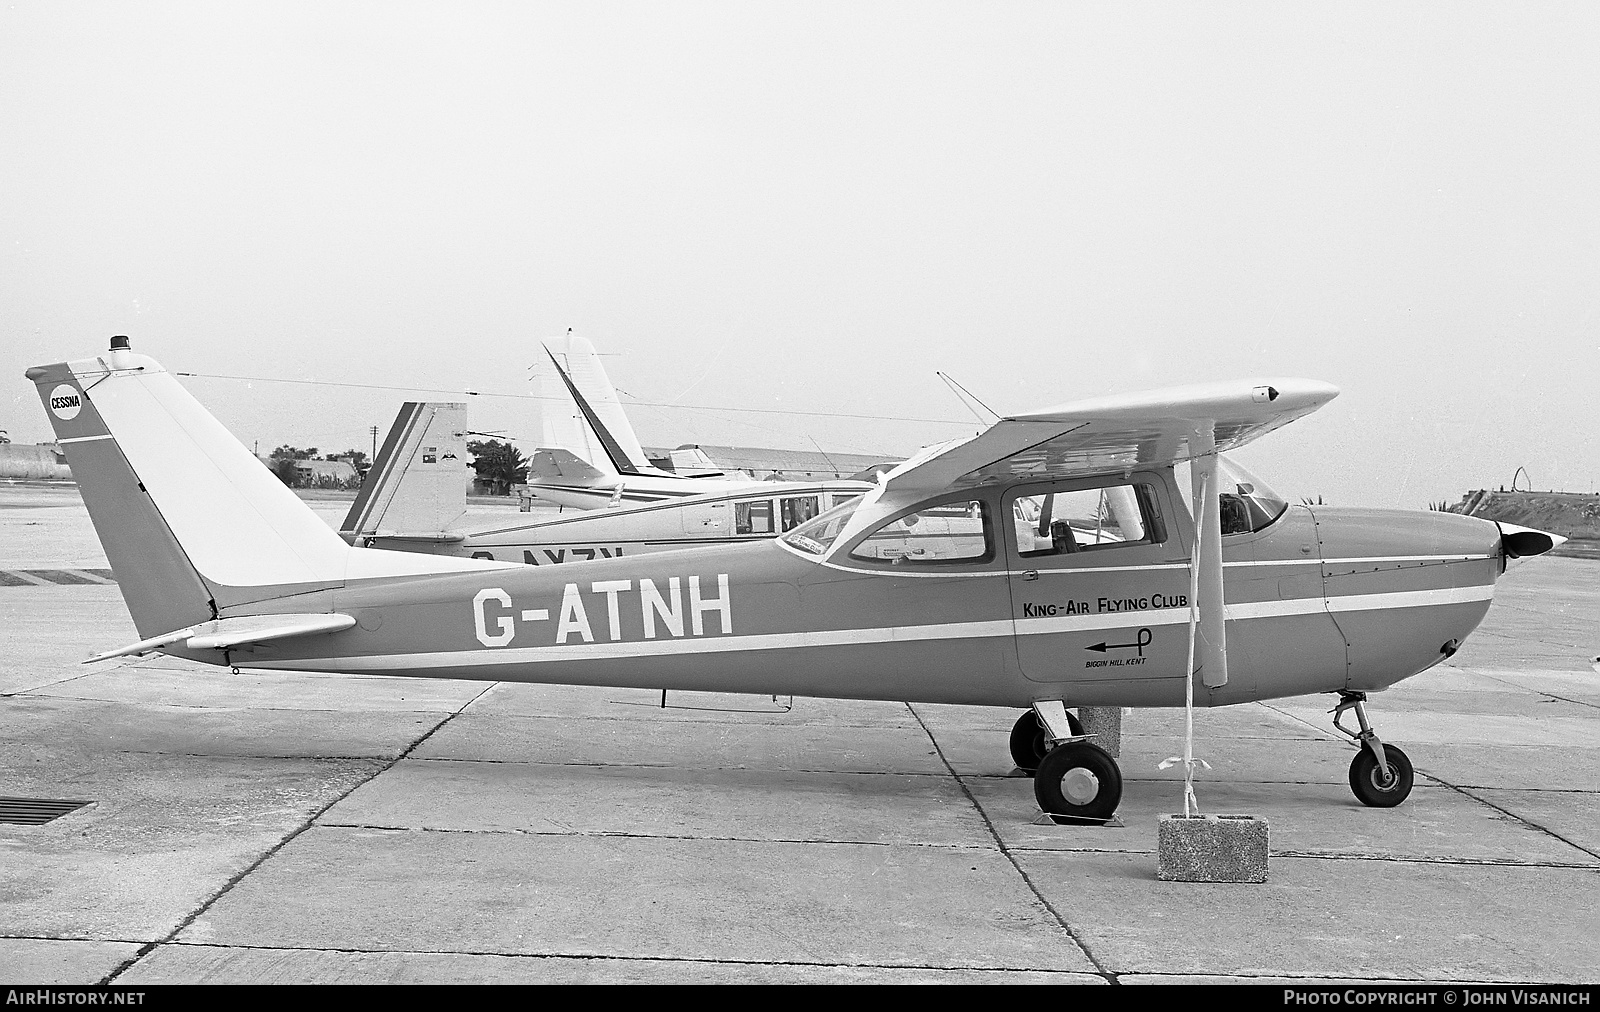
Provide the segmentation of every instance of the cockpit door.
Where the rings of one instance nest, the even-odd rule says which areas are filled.
[[[1012,487],[1002,497],[1001,506],[1019,663],[1027,679],[1043,682],[1157,681],[1181,676],[1186,662],[1189,570],[1174,511],[1169,471],[1094,479],[1078,479]]]

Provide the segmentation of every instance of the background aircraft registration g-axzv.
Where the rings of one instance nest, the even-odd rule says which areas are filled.
[[[1222,705],[1308,693],[1332,693],[1360,719],[1350,785],[1365,804],[1396,805],[1410,792],[1412,768],[1402,751],[1379,740],[1365,714],[1365,697],[1448,657],[1483,618],[1507,561],[1551,549],[1553,536],[1452,514],[1292,506],[1218,455],[1316,410],[1338,393],[1326,383],[1275,378],[1098,398],[1003,418],[978,436],[924,449],[864,495],[773,539],[545,566],[351,547],[325,525],[158,364],[114,337],[109,354],[30,369],[142,639],[99,658],[153,651],[238,667],[975,704],[1026,709],[1012,730],[1017,764],[1035,769],[1036,799],[1057,818],[1102,820],[1114,814],[1122,789],[1116,760],[1072,729],[1066,706],[1122,706]],[[1189,489],[1180,488],[1176,466],[1188,463]]]

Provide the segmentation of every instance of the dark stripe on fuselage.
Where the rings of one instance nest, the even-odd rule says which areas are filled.
[[[547,483],[530,484],[532,490],[547,489],[553,492],[581,494],[609,500],[617,494],[614,487],[609,489],[584,486],[560,486]],[[655,502],[662,499],[690,497],[698,494],[692,491],[669,491],[629,493],[625,486],[621,499],[639,502]]]

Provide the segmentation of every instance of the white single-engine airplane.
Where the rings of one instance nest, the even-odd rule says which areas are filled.
[[[1056,818],[1106,820],[1121,800],[1121,774],[1113,757],[1072,730],[1065,706],[1179,706],[1191,690],[1201,706],[1322,692],[1339,694],[1334,723],[1358,744],[1349,782],[1364,804],[1394,806],[1409,794],[1413,770],[1403,751],[1379,741],[1364,713],[1365,696],[1448,658],[1483,617],[1507,560],[1548,551],[1558,540],[1548,534],[1451,514],[1291,506],[1217,456],[1319,408],[1338,393],[1331,385],[1294,379],[1227,383],[1094,399],[1001,419],[979,436],[930,448],[898,467],[880,487],[773,540],[545,567],[358,548],[345,544],[152,359],[135,354],[119,336],[107,355],[29,369],[143,640],[92,659],[159,651],[204,662],[242,667],[1025,707],[1013,730],[1012,757],[1035,770],[1035,798]],[[1193,523],[1173,467],[1189,461],[1199,522]],[[1353,708],[1360,732],[1338,723]]]
[[[542,360],[535,375],[541,386],[540,407],[545,438],[530,460],[528,485],[536,497],[563,506],[589,510],[749,488],[754,480],[741,475],[726,477],[719,473],[689,477],[654,467],[649,462],[591,342],[570,332],[559,338],[543,343],[540,350],[549,367]]]
[[[649,462],[593,345],[586,338],[570,333],[543,343],[541,350],[550,368],[542,360],[537,374],[545,440],[530,460],[528,486],[534,495],[549,502],[581,509],[608,508],[704,495],[773,491],[778,482],[753,480],[742,473],[698,472],[690,476],[653,467]],[[842,481],[806,482],[840,490],[859,491],[861,486]]]

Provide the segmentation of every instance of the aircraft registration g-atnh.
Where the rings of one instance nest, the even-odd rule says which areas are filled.
[[[898,467],[876,488],[773,539],[547,567],[350,547],[282,485],[160,366],[115,337],[109,354],[30,370],[143,640],[92,659],[157,651],[224,666],[1023,707],[1012,733],[1013,759],[1034,771],[1038,803],[1058,819],[1106,820],[1122,796],[1116,760],[1072,728],[1066,706],[1179,706],[1189,693],[1208,707],[1325,691],[1339,696],[1333,722],[1357,744],[1349,781],[1361,802],[1388,807],[1407,797],[1413,772],[1404,752],[1379,740],[1365,714],[1365,697],[1448,658],[1484,616],[1507,561],[1550,550],[1554,536],[1453,514],[1291,506],[1218,455],[1316,410],[1338,393],[1331,385],[1301,380],[1246,381],[1099,398],[1004,418],[977,436],[929,448]],[[1190,496],[1180,488],[1175,467],[1189,463]],[[1353,708],[1361,730],[1347,731],[1338,719]]]

